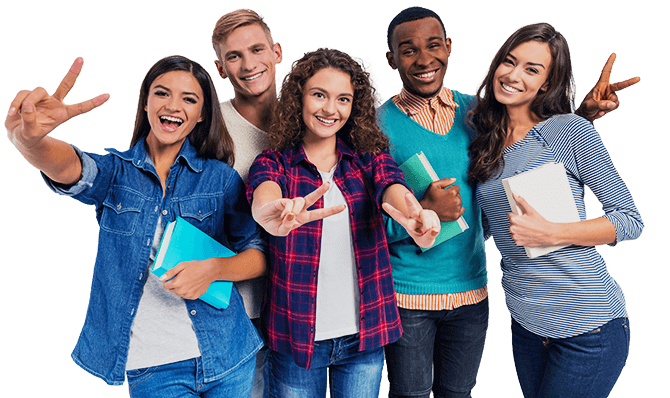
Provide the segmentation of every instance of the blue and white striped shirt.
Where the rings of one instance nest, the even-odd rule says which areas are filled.
[[[487,236],[492,235],[502,257],[501,265],[503,272],[502,284],[505,292],[507,305],[513,318],[526,329],[538,335],[553,338],[572,337],[594,329],[616,318],[627,316],[623,292],[608,272],[604,261],[594,247],[570,246],[534,259],[527,258],[523,247],[516,246],[510,234],[507,214],[511,211],[505,196],[501,180],[547,163],[559,162],[564,164],[574,199],[581,219],[586,220],[584,201],[584,185],[588,186],[602,204],[605,217],[614,224],[617,236],[616,242],[637,238],[642,231],[643,223],[627,187],[617,172],[598,134],[588,121],[572,114],[554,116],[534,126],[525,138],[505,149],[504,155],[505,165],[502,176],[477,185],[476,197],[484,213],[484,229]]]

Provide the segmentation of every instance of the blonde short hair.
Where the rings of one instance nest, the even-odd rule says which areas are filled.
[[[255,11],[247,9],[240,9],[223,15],[217,22],[212,35],[212,44],[217,56],[218,60],[222,62],[219,45],[235,30],[240,27],[257,24],[264,30],[270,46],[274,45],[269,27]]]

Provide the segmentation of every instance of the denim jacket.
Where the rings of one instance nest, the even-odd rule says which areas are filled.
[[[125,152],[108,149],[110,153],[104,156],[82,152],[75,148],[82,161],[82,179],[67,190],[45,177],[49,186],[55,191],[96,207],[96,215],[100,228],[97,254],[88,309],[84,325],[72,357],[78,365],[112,385],[123,384],[132,323],[146,281],[151,247],[159,215],[164,225],[180,216],[237,252],[255,248],[265,251],[265,244],[260,235],[260,229],[251,217],[243,183],[237,172],[221,161],[198,157],[195,149],[186,140],[168,175],[164,198],[161,184],[142,139],[137,145]],[[246,314],[241,297],[234,287],[229,308],[218,310],[199,300],[185,300],[200,348],[205,382],[210,382],[224,377],[237,366],[253,357],[263,344]]]

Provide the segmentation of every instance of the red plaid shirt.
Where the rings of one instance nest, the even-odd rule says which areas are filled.
[[[402,173],[388,153],[378,155],[356,154],[338,138],[338,163],[334,175],[334,182],[344,195],[349,213],[360,294],[359,351],[378,348],[397,340],[402,332],[394,291],[388,250],[381,210],[382,195],[385,188],[396,183],[404,184]],[[269,236],[268,265],[269,278],[262,313],[263,326],[268,338],[268,345],[273,350],[291,355],[299,366],[309,369],[313,352],[315,332],[317,279],[321,242],[322,221],[318,220],[304,225],[292,231],[285,237]],[[265,151],[257,157],[250,169],[246,196],[251,201],[254,190],[264,181],[274,181],[280,186],[284,197],[291,198],[308,195],[323,183],[316,167],[308,161],[301,145],[282,151]],[[324,208],[322,197],[311,208]]]

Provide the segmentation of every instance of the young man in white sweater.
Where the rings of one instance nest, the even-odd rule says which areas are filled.
[[[219,19],[215,26],[212,37],[212,43],[217,56],[215,63],[221,77],[230,81],[235,91],[234,98],[221,103],[221,109],[226,126],[235,144],[235,168],[246,183],[250,165],[258,154],[266,147],[266,132],[271,121],[271,112],[277,100],[276,91],[275,65],[282,61],[282,51],[279,43],[274,43],[269,28],[258,14],[251,10],[240,9],[226,14]],[[235,283],[244,300],[245,308],[249,317],[258,329],[260,325],[260,311],[265,287],[266,277],[262,277]],[[252,398],[267,397],[267,346],[256,355],[256,371],[252,393]]]

